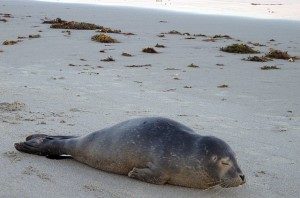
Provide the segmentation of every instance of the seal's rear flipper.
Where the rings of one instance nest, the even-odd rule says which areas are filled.
[[[26,141],[28,141],[32,139],[40,137],[41,138],[45,137],[49,137],[50,139],[50,137],[54,139],[54,138],[59,139],[68,139],[78,137],[76,136],[51,136],[44,134],[32,134],[34,135],[30,135],[26,137]]]
[[[77,136],[48,136],[44,134],[35,134],[27,137],[25,142],[15,143],[15,147],[18,151],[37,155],[46,156],[52,159],[71,158],[68,156],[64,156],[69,154],[64,149],[65,142],[69,139],[75,138]]]

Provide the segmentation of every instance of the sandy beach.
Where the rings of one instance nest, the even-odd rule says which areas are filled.
[[[261,52],[258,56],[262,56],[269,52],[271,48],[288,52],[292,56],[300,56],[300,21],[269,20],[223,16],[193,14],[149,9],[77,4],[63,4],[31,1],[5,0],[0,2],[0,20],[0,34],[0,163],[2,167],[0,174],[0,197],[162,197],[298,197],[300,181],[299,155],[300,127],[300,61],[295,58],[288,60],[274,59],[266,62],[242,61],[255,54],[239,54],[222,52],[220,48],[236,43],[244,43]],[[28,135],[35,133],[42,133],[54,135],[83,135],[131,118],[154,115],[172,118],[189,126],[202,135],[213,135],[226,141],[237,154],[239,163],[247,178],[247,183],[242,187],[226,189],[218,187],[206,191],[167,185],[159,186],[132,180],[127,177],[103,172],[72,160],[51,160],[43,157],[21,153],[15,150],[14,143],[21,141]],[[42,24],[43,20],[58,18],[70,21],[88,22],[133,34],[107,34],[120,42],[109,44],[99,43],[91,40],[91,36],[98,34],[95,30],[74,30],[52,29],[49,24]],[[144,47],[152,47],[160,53],[151,54],[141,52]],[[19,41],[13,45],[2,45],[5,40]],[[115,60],[110,62],[100,61],[110,56]],[[167,34],[174,29],[182,34]],[[132,57],[122,56],[123,52],[130,53]],[[278,68],[263,70],[263,66]],[[164,48],[153,47],[157,44],[164,45]],[[192,63],[199,67],[188,67]]]

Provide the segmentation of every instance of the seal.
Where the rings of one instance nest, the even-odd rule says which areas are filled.
[[[236,187],[245,183],[245,177],[238,164],[234,153],[227,143],[222,140],[212,136],[201,136],[186,126],[171,119],[159,117],[148,117],[128,120],[107,128],[80,137],[74,136],[50,136],[43,134],[35,134],[27,137],[25,142],[15,143],[15,148],[19,151],[27,153],[45,156],[49,158],[59,159],[65,156],[70,156],[76,160],[98,169],[105,171],[123,175],[127,175],[131,178],[154,184],[168,184],[195,188],[206,189],[218,185],[225,187]]]

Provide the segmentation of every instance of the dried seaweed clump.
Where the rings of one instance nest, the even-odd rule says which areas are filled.
[[[173,34],[178,35],[182,35],[182,33],[178,31],[174,30],[172,30],[167,33],[168,34]]]
[[[8,22],[8,20],[0,18],[1,23],[2,22],[6,22],[4,23]]]
[[[142,51],[142,52],[147,53],[158,53],[155,49],[151,47],[146,47],[148,48],[144,48]]]
[[[195,37],[186,37],[185,39],[189,40],[196,39]]]
[[[15,18],[11,15],[13,14],[5,13],[0,13],[1,16],[7,18]]]
[[[229,86],[225,84],[217,86],[219,88],[228,88]]]
[[[95,24],[83,22],[70,21],[66,21],[59,18],[57,18],[53,20],[46,20],[42,23],[45,24],[51,24],[50,28],[59,29],[66,29],[85,30],[98,30],[99,32],[110,33],[121,33],[121,30],[113,30],[113,29],[102,26],[97,25]]]
[[[19,40],[15,41],[17,40],[6,40],[1,44],[6,45],[13,45],[19,43],[17,42],[21,42]]]
[[[149,64],[146,64],[142,65],[129,65],[124,67],[135,68],[147,67],[151,67],[153,65]]]
[[[281,69],[279,67],[275,66],[263,66],[262,68],[261,66],[261,70],[270,70]]]
[[[28,38],[40,38],[42,36],[39,34],[33,34],[28,36],[30,37]]]
[[[200,34],[195,34],[192,36],[199,37],[207,37],[207,35],[199,33]]]
[[[194,68],[198,68],[199,66],[192,63],[186,67],[189,67]]]
[[[245,44],[233,44],[225,47],[220,48],[221,51],[231,53],[250,54],[254,53],[258,53],[260,52],[253,49],[249,46]]]
[[[270,51],[266,56],[270,58],[278,59],[282,59],[287,60],[291,58],[295,58],[296,57],[291,57],[288,53],[287,51],[282,51],[278,50],[270,49]]]
[[[114,59],[110,56],[106,57],[108,58],[102,59],[101,60],[101,61],[108,62],[115,61],[115,59]]]
[[[92,35],[91,40],[102,43],[117,43],[119,42],[115,39],[114,39],[108,35],[104,34],[98,34],[93,36]]]
[[[255,46],[261,46],[259,47],[265,46],[266,46],[266,45],[258,43],[259,42],[253,42],[249,41],[248,44],[251,44]]]
[[[120,34],[121,32],[121,30],[114,30],[110,28],[104,27],[102,27],[102,28],[96,31],[96,32],[109,33],[115,33]],[[135,35],[132,33],[128,34],[130,33],[125,33],[123,34],[130,35]]]
[[[101,29],[104,27],[93,24],[84,22],[68,21],[63,20],[59,18],[57,18],[53,20],[44,21],[43,24],[51,24],[50,28],[59,29],[69,29],[86,30],[92,30]]]
[[[124,52],[123,51],[122,56],[131,57],[132,57],[132,54],[131,54]]]
[[[25,104],[21,102],[17,101],[10,103],[5,102],[1,103],[0,104],[0,111],[10,111],[8,112],[14,111],[18,111],[22,110],[25,106]]]
[[[211,38],[218,39],[224,39],[222,38],[227,39],[231,39],[233,38],[228,35],[224,35],[218,34],[220,35],[215,35]]]
[[[248,61],[261,62],[266,62],[271,60],[273,60],[265,56],[250,56],[247,58],[242,59]]]
[[[158,44],[158,42],[155,46],[155,47],[160,48],[165,48],[165,46],[161,44]]]

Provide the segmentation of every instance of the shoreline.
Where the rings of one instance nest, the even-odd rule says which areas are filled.
[[[210,15],[222,16],[239,17],[258,19],[281,20],[300,21],[300,15],[297,11],[298,7],[300,10],[300,2],[289,5],[285,1],[282,5],[281,3],[275,4],[269,3],[271,4],[249,3],[251,2],[237,4],[236,2],[227,3],[224,7],[218,6],[221,2],[207,2],[200,3],[190,6],[179,4],[162,5],[162,2],[151,3],[145,0],[141,2],[130,2],[118,0],[112,1],[103,1],[99,2],[96,0],[90,0],[86,1],[78,0],[34,0],[36,1],[58,3],[65,4],[80,4],[93,5],[110,6],[130,8],[135,8],[150,9],[183,13],[189,14]],[[202,6],[203,8],[201,10],[196,6]]]

